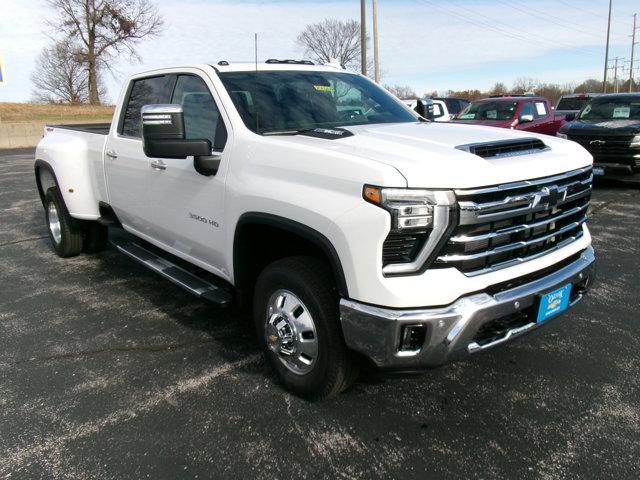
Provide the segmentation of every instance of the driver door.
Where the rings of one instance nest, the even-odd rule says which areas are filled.
[[[161,167],[154,170],[150,183],[151,198],[154,208],[153,222],[154,238],[166,246],[169,251],[210,270],[217,270],[223,277],[228,274],[222,270],[224,259],[223,213],[224,209],[225,174],[228,166],[227,131],[210,86],[197,74],[186,73],[178,75],[170,103],[182,105],[184,114],[185,134],[187,139],[210,139],[214,151],[222,156],[219,172],[211,176],[202,175],[195,171],[193,157],[185,159],[163,159],[159,162]]]

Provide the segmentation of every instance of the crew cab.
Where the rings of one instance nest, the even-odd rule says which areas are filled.
[[[554,137],[455,123],[437,123],[423,118],[369,79],[334,65],[314,65],[309,62],[270,60],[265,63],[238,64],[227,62],[166,68],[133,75],[124,85],[110,126],[47,126],[35,154],[35,176],[53,249],[61,258],[102,251],[109,240],[118,250],[200,298],[220,306],[235,304],[252,312],[259,341],[283,384],[297,394],[314,400],[336,395],[353,383],[362,364],[392,371],[421,370],[490,349],[541,327],[580,301],[593,280],[595,259],[586,222],[592,181],[592,158],[580,145]]]
[[[586,105],[578,115],[576,120],[565,125],[557,132],[559,137],[572,140],[578,143],[591,153],[594,158],[594,175],[636,183],[640,181],[640,92],[629,94],[611,94],[597,96]]]
[[[503,128],[507,128],[549,135],[555,135],[559,129],[566,121],[565,116],[554,114],[546,98],[525,95],[521,96],[492,97],[471,102],[454,120],[461,123],[482,125]]]

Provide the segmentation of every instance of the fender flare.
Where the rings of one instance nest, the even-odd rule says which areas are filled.
[[[321,233],[314,229],[308,226],[290,219],[271,214],[256,212],[246,212],[240,216],[235,229],[233,247],[233,260],[234,274],[239,271],[240,260],[239,243],[237,240],[239,232],[244,225],[251,224],[258,224],[278,228],[296,235],[310,242],[320,249],[329,259],[339,293],[348,299],[348,288],[341,261],[335,248],[329,239]]]
[[[42,203],[44,203],[45,192],[42,187],[39,172],[40,169],[44,169],[48,171],[51,175],[56,185],[59,189],[59,183],[53,169],[49,163],[45,161],[40,159],[36,159],[34,165],[34,173],[37,187],[40,198]]]

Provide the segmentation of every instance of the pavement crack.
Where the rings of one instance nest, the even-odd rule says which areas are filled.
[[[48,235],[45,236],[33,237],[17,240],[0,244],[0,247],[3,247],[17,244],[27,242],[40,240],[48,238]]]
[[[241,337],[237,335],[230,335],[225,337],[218,337],[190,342],[178,343],[159,345],[145,345],[114,347],[65,353],[54,355],[38,357],[31,357],[27,359],[21,359],[3,365],[19,365],[27,363],[44,363],[54,361],[71,359],[116,353],[145,352],[154,353],[163,352],[167,352],[204,345],[233,338]]]

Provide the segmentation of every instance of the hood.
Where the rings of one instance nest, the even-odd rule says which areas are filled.
[[[573,121],[565,125],[562,129],[562,133],[568,133],[582,135],[587,135],[592,134],[601,135],[605,134],[612,135],[618,134],[623,135],[640,134],[640,120],[628,120],[622,119],[620,120],[592,121],[578,120]]]
[[[509,120],[468,120],[454,119],[454,122],[462,124],[475,125],[480,125],[493,127],[504,128],[510,128],[510,127],[514,120],[513,119]]]
[[[550,176],[592,164],[592,158],[585,150],[574,142],[563,140],[553,137],[512,130],[454,123],[424,122],[418,123],[382,124],[346,127],[354,136],[332,140],[301,135],[293,136],[269,137],[280,142],[303,144],[308,148],[316,147],[365,158],[392,166],[406,178],[408,187],[433,188],[472,188]],[[456,148],[461,145],[532,137],[541,139],[550,149],[537,153],[505,157],[483,158]],[[363,184],[367,175],[363,174]]]

